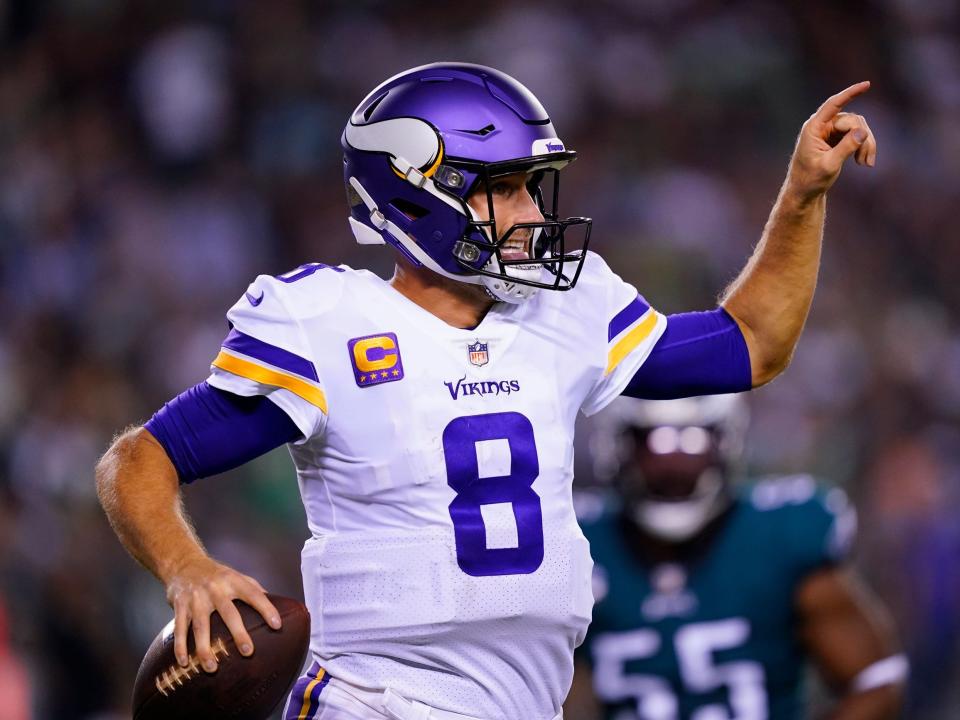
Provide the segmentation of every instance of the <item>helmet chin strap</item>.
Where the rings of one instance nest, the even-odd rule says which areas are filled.
[[[539,288],[521,283],[510,282],[500,277],[479,276],[481,284],[494,299],[513,304],[519,304],[533,297],[537,292]],[[517,266],[509,266],[505,268],[505,275],[526,279],[539,280],[542,267],[537,267],[533,277],[529,277],[531,270],[521,268]],[[485,266],[485,270],[493,272],[502,272],[501,267],[495,256],[492,256]]]
[[[527,301],[536,294],[539,288],[521,283],[513,283],[501,278],[486,276],[482,276],[482,284],[495,299],[514,304],[518,304]],[[545,269],[543,265],[537,263],[529,266],[515,265],[501,266],[495,252],[484,266],[485,270],[521,280],[538,282],[542,281]],[[542,232],[542,228],[535,228],[530,240],[529,245],[531,252],[535,246],[538,234]],[[483,231],[490,237],[489,228],[485,226]],[[472,214],[477,218],[474,209],[470,208]]]

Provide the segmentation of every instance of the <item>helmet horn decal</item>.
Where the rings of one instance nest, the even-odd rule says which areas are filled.
[[[427,176],[439,165],[442,154],[442,143],[439,136],[431,125],[419,119],[406,117],[390,119],[356,126],[353,122],[348,123],[345,129],[345,139],[350,146],[362,151],[387,153],[401,163],[394,163],[402,176],[406,174],[407,166],[423,170],[423,174]]]

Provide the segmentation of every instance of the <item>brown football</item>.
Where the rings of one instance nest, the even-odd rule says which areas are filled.
[[[230,633],[217,612],[211,616],[211,645],[219,662],[218,671],[210,675],[201,668],[196,656],[192,633],[188,633],[189,662],[187,667],[180,667],[175,660],[173,646],[173,622],[169,623],[152,642],[139,668],[133,694],[133,720],[216,720],[220,718],[235,720],[265,720],[285,697],[303,666],[309,643],[310,621],[306,607],[297,600],[279,596],[268,595],[282,617],[282,629],[273,631],[256,610],[241,601],[235,602],[254,645],[254,654],[249,657],[240,656]]]

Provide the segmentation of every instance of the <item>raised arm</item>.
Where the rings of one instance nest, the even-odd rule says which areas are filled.
[[[827,192],[838,176],[845,161],[852,156],[859,165],[875,165],[877,148],[875,139],[863,116],[842,112],[849,101],[869,90],[870,82],[860,82],[829,98],[803,125],[790,161],[787,175],[759,242],[744,269],[724,293],[721,304],[740,326],[749,351],[753,387],[765,384],[785,369],[789,363],[804,325],[814,293],[819,268]]]

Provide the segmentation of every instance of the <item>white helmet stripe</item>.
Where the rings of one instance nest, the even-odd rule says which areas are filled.
[[[350,146],[363,151],[388,153],[395,158],[402,158],[418,169],[427,167],[436,160],[440,151],[440,139],[433,127],[420,119],[403,117],[355,126],[353,122],[348,123],[345,129],[345,137]]]

